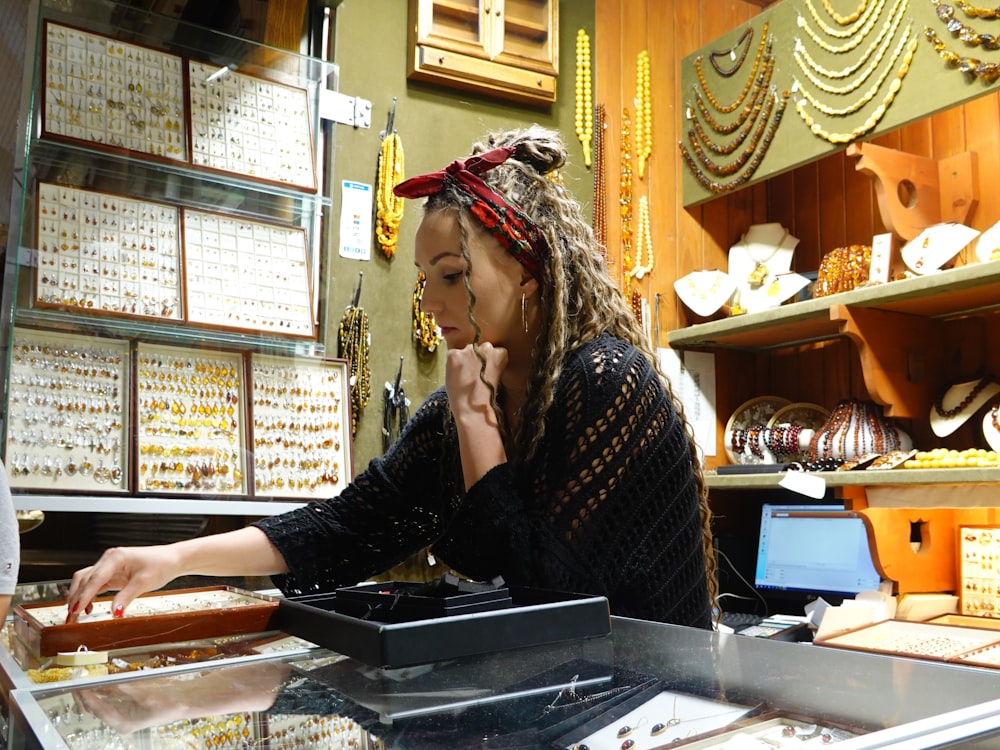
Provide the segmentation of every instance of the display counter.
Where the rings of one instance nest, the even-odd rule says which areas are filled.
[[[16,688],[11,693],[9,748],[137,748],[577,748],[637,750],[672,747],[799,747],[806,744],[835,744],[843,748],[975,746],[1000,739],[1000,671],[711,632],[613,617],[610,636],[472,657],[401,669],[378,669],[323,649],[254,659],[176,666],[169,670]]]

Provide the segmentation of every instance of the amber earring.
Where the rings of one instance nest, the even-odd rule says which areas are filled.
[[[521,308],[521,312],[522,324],[524,332],[528,333],[529,331],[526,308],[526,296],[522,293]]]

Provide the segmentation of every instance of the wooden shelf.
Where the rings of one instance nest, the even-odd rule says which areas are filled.
[[[784,305],[775,309],[695,325],[671,331],[668,340],[671,347],[677,349],[727,349],[758,352],[833,339],[845,335],[845,323],[835,318],[830,309],[840,305],[850,308],[870,308],[941,320],[1000,310],[1000,260],[961,267],[926,276],[900,280],[843,293]]]
[[[1000,483],[1000,468],[968,468],[964,469],[899,469],[887,471],[823,472],[814,475],[822,477],[830,488],[853,487],[872,488],[887,487],[909,488],[919,491],[914,493],[914,506],[926,506],[930,500],[935,505],[949,504],[944,495],[954,492],[958,488],[970,488],[990,484],[995,485]],[[705,484],[711,490],[739,490],[782,489],[779,484],[785,473],[755,474],[730,474],[720,475],[713,472],[705,472]],[[918,493],[926,495],[923,501],[919,498]],[[964,492],[954,493],[964,496]]]

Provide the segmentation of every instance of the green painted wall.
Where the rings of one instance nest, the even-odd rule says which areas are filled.
[[[346,0],[335,10],[335,41],[331,59],[340,67],[340,92],[372,101],[372,128],[363,130],[336,124],[330,178],[331,207],[325,219],[327,244],[323,252],[321,304],[322,335],[330,355],[337,353],[337,325],[354,292],[360,270],[364,272],[361,302],[371,321],[372,397],[363,414],[354,448],[354,472],[364,469],[372,457],[380,455],[384,383],[394,378],[403,355],[403,382],[412,410],[443,381],[445,346],[426,356],[413,344],[411,330],[411,297],[416,275],[411,244],[421,214],[419,201],[407,202],[395,258],[387,262],[373,239],[372,261],[345,260],[337,255],[340,217],[340,183],[345,180],[374,184],[380,140],[394,97],[398,97],[395,124],[405,151],[405,177],[431,171],[467,154],[469,145],[487,132],[537,123],[560,131],[570,147],[571,164],[564,172],[565,183],[588,209],[592,202],[593,181],[590,171],[583,167],[582,150],[574,131],[575,38],[579,28],[585,28],[594,39],[594,0],[563,0],[560,4],[558,101],[550,108],[540,109],[508,103],[447,88],[407,80],[407,0]]]

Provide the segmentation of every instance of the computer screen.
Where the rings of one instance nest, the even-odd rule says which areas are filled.
[[[762,510],[754,585],[759,589],[806,592],[813,595],[834,594],[847,596],[878,588],[880,577],[874,566],[864,521],[858,514],[844,510],[843,506],[819,505],[786,505],[764,504]]]

